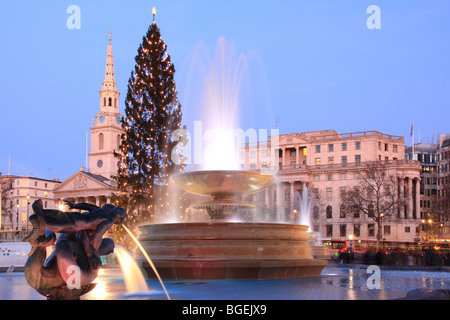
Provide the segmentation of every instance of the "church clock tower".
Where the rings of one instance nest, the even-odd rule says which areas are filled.
[[[123,128],[121,124],[122,118],[118,107],[120,94],[117,88],[114,73],[114,69],[113,52],[111,44],[111,31],[109,34],[109,44],[107,50],[107,54],[105,76],[102,87],[100,91],[100,111],[92,122],[91,133],[91,148],[89,156],[89,172],[93,174],[101,175],[110,180],[112,176],[117,175],[119,158],[114,157],[114,152],[119,153],[120,151],[121,136],[124,132]]]

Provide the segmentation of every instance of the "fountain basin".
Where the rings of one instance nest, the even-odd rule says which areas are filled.
[[[180,223],[143,225],[139,227],[139,241],[150,256],[158,271],[163,279],[279,279],[319,276],[327,262],[323,260],[313,260],[308,242],[307,226],[287,224],[267,223],[253,223],[219,222],[201,223]],[[142,255],[137,252],[136,260],[141,263],[149,278],[155,278],[155,274]]]

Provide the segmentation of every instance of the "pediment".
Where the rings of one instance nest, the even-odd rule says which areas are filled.
[[[289,146],[300,146],[305,145],[309,142],[304,139],[295,135],[282,135],[280,136],[279,137],[279,142],[280,146],[288,145]]]
[[[53,191],[56,193],[61,193],[77,191],[84,191],[111,188],[112,186],[108,183],[106,178],[103,180],[96,178],[96,176],[80,171],[79,171],[63,182]]]

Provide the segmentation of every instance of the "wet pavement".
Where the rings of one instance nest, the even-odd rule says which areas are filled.
[[[296,279],[270,280],[226,280],[184,281],[168,280],[164,282],[171,299],[178,300],[383,300],[403,298],[409,291],[421,288],[450,290],[450,273],[438,271],[415,271],[385,270],[374,267],[374,269],[337,267],[331,265],[324,269],[320,277]],[[146,280],[150,291],[142,293],[127,293],[125,285],[120,269],[104,269],[96,280],[97,284],[96,288],[81,298],[88,299],[106,299],[110,300],[119,299],[142,299],[163,300],[167,299],[165,294],[159,282],[155,280]],[[27,284],[23,273],[19,272],[9,275],[0,273],[0,300],[28,300],[45,299]]]

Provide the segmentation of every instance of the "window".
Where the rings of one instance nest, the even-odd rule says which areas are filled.
[[[313,219],[316,219],[316,221],[319,217],[319,208],[318,206],[314,206],[313,211]]]
[[[389,235],[391,234],[391,230],[390,225],[384,225],[383,227],[384,235]]]
[[[326,236],[329,237],[333,237],[333,225],[326,225]]]
[[[104,101],[103,105],[106,106],[106,98],[105,96],[103,100],[104,100],[103,103]]]
[[[332,208],[331,206],[327,206],[326,209],[326,217],[327,219],[331,219],[332,217]]]
[[[316,145],[315,147],[315,151],[316,153],[320,153],[320,145]]]
[[[340,237],[345,237],[346,235],[346,226],[345,224],[341,224],[340,227]]]
[[[342,156],[341,159],[342,164],[347,164],[347,156]]]
[[[375,217],[374,212],[374,206],[373,204],[369,204],[368,207],[368,217],[373,217],[371,218]]]
[[[99,148],[101,151],[104,147],[104,137],[103,133],[100,133],[99,136]]]
[[[359,164],[360,162],[361,164],[361,155],[355,155],[355,162]]]
[[[345,174],[340,174],[340,180],[347,180],[347,174],[343,173]]]
[[[388,144],[385,144],[385,151],[388,151]]]
[[[409,227],[405,227],[405,233],[410,233],[410,227],[408,226]]]
[[[353,226],[354,232],[353,232],[355,237],[359,237],[360,235],[360,228],[361,230],[360,224],[354,224]]]
[[[334,180],[333,179],[333,175],[332,174],[328,174],[327,176],[327,180],[330,181]]]
[[[334,157],[328,157],[328,164],[333,164],[334,162]]]
[[[328,152],[333,152],[334,150],[334,144],[328,144]]]
[[[375,224],[368,224],[368,236],[372,237],[375,236]]]
[[[112,98],[108,98],[108,106],[112,106]]]
[[[359,207],[355,205],[352,210],[353,212],[353,218],[360,218],[360,211]]]
[[[340,208],[340,218],[346,218],[346,209],[344,205],[341,205]]]
[[[328,188],[326,188],[326,199],[329,201],[333,200],[332,199],[332,188],[330,187]]]
[[[355,142],[355,148],[356,150],[360,150],[361,148],[361,143],[362,142],[359,141]]]
[[[315,158],[315,165],[320,165],[320,161],[321,163],[320,159],[321,158]]]
[[[285,190],[285,199],[286,201],[290,201],[290,189],[288,188],[286,189]]]
[[[398,146],[397,145],[393,145],[393,151],[394,153],[398,153]]]
[[[341,148],[342,146],[341,150],[343,151],[347,151],[347,143],[342,143]]]

